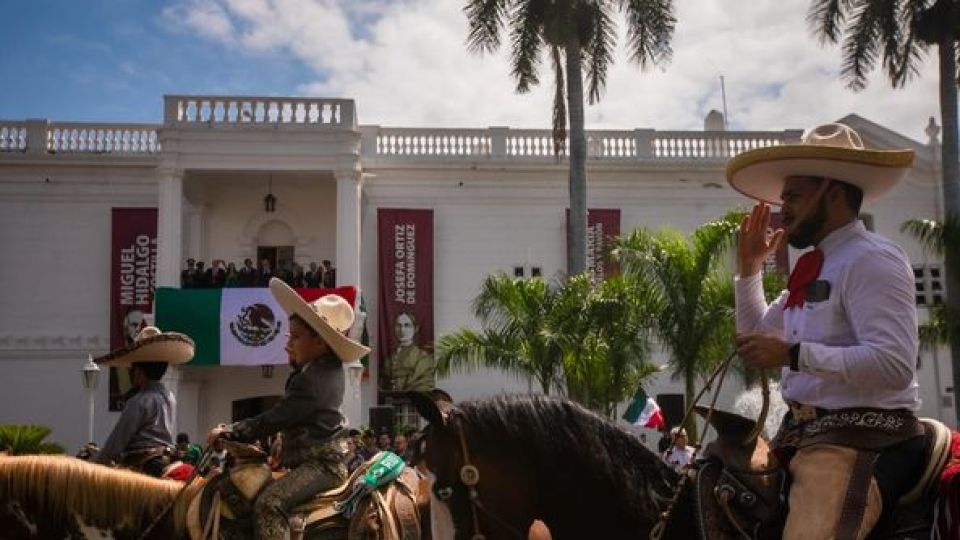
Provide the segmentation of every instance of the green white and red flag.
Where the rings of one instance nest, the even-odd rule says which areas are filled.
[[[643,388],[639,387],[628,408],[623,415],[623,419],[636,426],[655,429],[659,429],[665,425],[665,421],[661,409],[655,400],[647,395]]]

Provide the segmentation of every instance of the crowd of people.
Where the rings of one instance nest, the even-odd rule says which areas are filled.
[[[271,278],[277,277],[290,286],[296,288],[331,288],[336,286],[336,271],[330,260],[324,260],[319,264],[313,261],[306,268],[296,262],[289,263],[283,262],[277,268],[273,268],[269,259],[263,259],[255,267],[251,258],[247,258],[239,268],[234,262],[227,263],[221,259],[214,259],[208,268],[204,262],[189,258],[186,262],[186,268],[181,271],[181,288],[219,288],[250,287],[267,287]]]

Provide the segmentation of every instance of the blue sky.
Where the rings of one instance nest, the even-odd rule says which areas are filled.
[[[231,94],[280,95],[291,94],[297,86],[319,78],[298,59],[277,51],[238,51],[228,54],[221,45],[209,41],[189,28],[175,26],[163,15],[163,6],[156,1],[140,0],[31,0],[11,2],[4,6],[4,21],[0,46],[6,53],[0,56],[0,72],[6,82],[0,85],[0,118],[9,119],[40,117],[66,121],[160,122],[162,118],[162,94]]]
[[[522,96],[514,93],[505,52],[480,58],[465,51],[466,25],[459,0],[6,0],[0,36],[0,119],[47,118],[56,121],[161,122],[163,94],[307,95],[356,99],[360,123],[401,126],[545,128],[549,125],[552,75],[542,72],[543,85]],[[838,47],[820,47],[804,21],[809,0],[677,0],[673,59],[668,66],[642,71],[626,60],[626,51],[619,46],[602,102],[586,109],[588,129],[701,129],[708,110],[722,108],[718,78],[725,75],[731,129],[758,130],[801,129],[856,113],[920,141],[929,116],[939,117],[935,57],[927,60],[919,79],[903,90],[893,90],[879,74],[860,94],[847,90],[839,77],[840,53]]]

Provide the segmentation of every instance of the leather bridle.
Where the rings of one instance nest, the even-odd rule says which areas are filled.
[[[480,473],[476,466],[472,465],[462,423],[456,420],[457,416],[451,414],[449,418],[455,428],[460,444],[463,460],[459,473],[459,481],[466,489],[470,505],[473,528],[473,534],[470,540],[487,540],[480,530],[479,517],[480,512],[485,513],[507,531],[522,540],[527,537],[522,532],[484,505],[480,499],[478,489],[480,478]],[[440,500],[446,502],[453,496],[454,490],[452,486],[435,486],[434,491]]]

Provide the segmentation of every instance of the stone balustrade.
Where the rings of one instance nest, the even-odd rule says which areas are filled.
[[[491,155],[491,136],[487,130],[473,129],[428,130],[413,128],[394,128],[385,133],[376,135],[374,144],[376,145],[375,154],[386,156],[421,156],[442,158],[459,157],[478,157]]]
[[[144,124],[108,125],[101,125],[85,123],[57,123],[49,125],[46,131],[46,148],[49,153],[93,153],[149,155],[158,153],[160,149],[157,130],[157,126]]]
[[[353,100],[320,98],[225,96],[169,96],[164,96],[164,124],[180,128],[226,126],[303,126],[329,128],[356,129],[356,118]]]
[[[409,160],[422,159],[473,159],[477,158],[535,160],[555,159],[551,130],[528,130],[493,127],[486,129],[450,129],[386,128],[378,126],[362,126],[363,155],[367,157]],[[587,131],[587,151],[589,159],[610,160],[724,160],[747,150],[800,141],[801,131],[753,132],[659,131],[655,130],[605,131]],[[564,157],[568,155],[568,148],[564,147],[560,154]]]
[[[47,154],[86,154],[153,155],[159,153],[158,126],[149,124],[104,124],[76,122],[72,123],[61,122],[51,123],[44,120],[29,120],[20,122],[0,122],[0,152],[9,153],[13,152],[38,155]]]
[[[27,128],[25,124],[21,122],[4,122],[0,121],[0,152],[22,152],[26,150],[27,144]]]

